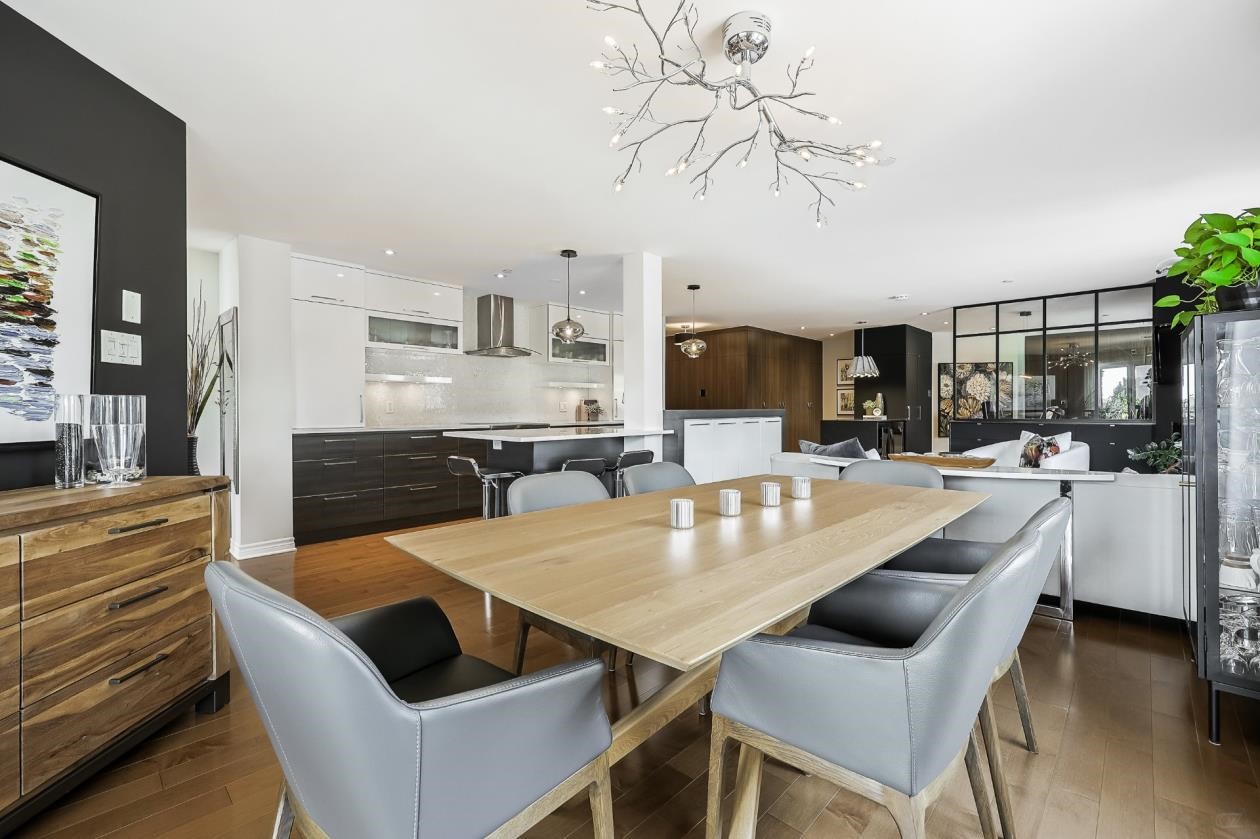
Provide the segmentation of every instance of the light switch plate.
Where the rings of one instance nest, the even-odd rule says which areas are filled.
[[[141,324],[141,294],[133,291],[122,290],[122,320],[130,323]]]
[[[101,330],[101,343],[100,360],[104,363],[111,363],[138,366],[142,364],[142,343],[140,334],[119,332],[110,330]]]

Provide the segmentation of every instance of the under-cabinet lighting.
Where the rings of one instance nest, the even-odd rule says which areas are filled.
[[[605,384],[598,382],[577,382],[551,381],[547,383],[547,387],[566,389],[586,389],[603,388]]]
[[[371,373],[366,375],[366,381],[373,382],[398,383],[443,384],[453,384],[453,378],[448,376],[432,376],[413,374],[393,374]]]

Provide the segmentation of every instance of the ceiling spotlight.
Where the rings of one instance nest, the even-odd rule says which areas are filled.
[[[925,316],[929,315],[929,312],[921,312],[921,316]]]
[[[384,254],[388,256],[392,256],[395,255],[395,250],[391,249],[385,249]]]
[[[504,279],[506,276],[505,272],[500,271],[495,274],[496,278],[500,279]]]
[[[827,337],[835,337],[835,333],[829,333],[829,336]]]
[[[335,274],[337,278],[344,278],[344,274],[345,273],[339,272]]]
[[[581,295],[585,295],[587,293],[586,290],[579,290],[579,294]]]

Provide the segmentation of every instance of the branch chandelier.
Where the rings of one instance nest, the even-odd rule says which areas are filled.
[[[1082,350],[1078,343],[1070,343],[1067,348],[1062,349],[1048,361],[1047,368],[1054,370],[1067,370],[1077,367],[1087,367],[1093,363],[1092,353]]]
[[[684,136],[682,153],[665,174],[672,177],[697,168],[689,183],[697,185],[693,197],[703,202],[713,181],[713,169],[730,155],[738,169],[746,167],[759,143],[764,141],[775,161],[775,179],[769,187],[776,198],[794,174],[814,191],[813,210],[817,227],[825,226],[824,206],[836,206],[827,189],[835,187],[856,191],[867,185],[827,166],[838,163],[853,167],[892,164],[894,158],[879,159],[879,139],[853,146],[790,136],[779,120],[792,113],[839,127],[839,118],[803,107],[802,101],[815,94],[798,89],[802,74],[813,67],[814,46],[809,48],[797,65],[787,67],[788,90],[781,94],[764,93],[752,82],[752,66],[765,56],[770,44],[771,25],[768,17],[756,12],[742,12],[729,17],[723,27],[724,54],[735,65],[733,74],[722,76],[707,65],[695,35],[699,15],[694,6],[682,0],[663,28],[651,23],[640,0],[624,3],[607,0],[587,0],[588,8],[600,12],[626,12],[640,19],[651,36],[651,47],[644,56],[636,45],[623,49],[611,35],[604,39],[608,50],[590,66],[621,83],[615,93],[646,89],[648,95],[632,113],[610,106],[603,108],[616,125],[609,147],[631,154],[626,167],[613,182],[614,191],[621,192],[631,174],[642,169],[641,153],[645,145],[666,134]],[[658,94],[669,87],[696,87],[711,96],[709,109],[690,118],[667,121],[656,120],[652,107]],[[716,151],[706,151],[706,131],[724,103],[730,112],[757,116],[751,132]]]

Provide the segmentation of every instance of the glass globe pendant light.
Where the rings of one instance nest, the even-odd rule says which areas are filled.
[[[859,356],[854,359],[851,375],[855,378],[876,378],[880,375],[879,370],[873,358],[865,354],[865,329],[862,329],[861,336],[861,352]]]
[[[572,259],[577,257],[577,252],[572,249],[564,249],[559,254],[566,259],[566,319],[557,322],[551,326],[551,334],[565,344],[573,344],[584,335],[584,327],[579,322],[572,320],[570,303],[571,289],[571,275],[570,268]]]
[[[689,328],[688,337],[678,345],[681,351],[690,358],[695,359],[703,355],[707,348],[707,343],[695,333],[695,293],[700,289],[699,285],[691,284],[686,287],[692,294],[692,320]]]

